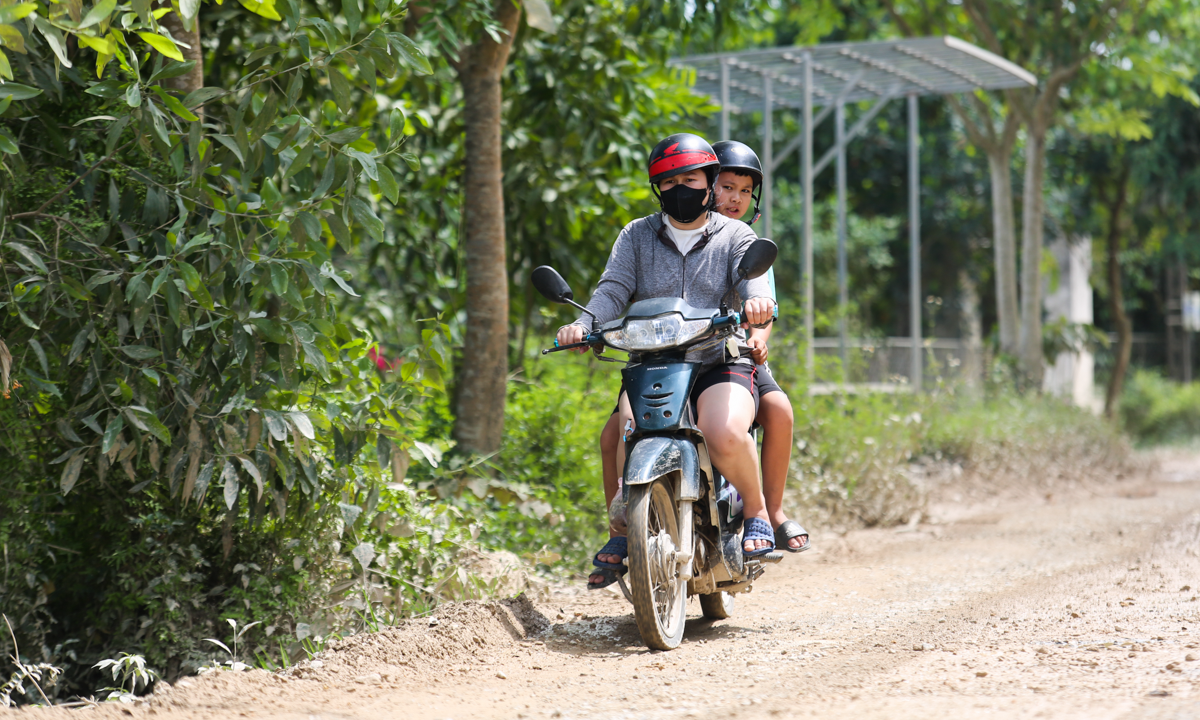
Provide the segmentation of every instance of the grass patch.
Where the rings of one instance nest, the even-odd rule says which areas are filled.
[[[918,396],[906,395],[828,396],[796,399],[797,443],[790,481],[794,501],[814,524],[885,526],[905,522],[924,509],[935,486],[929,469],[939,464],[956,464],[968,475],[964,482],[990,492],[1012,487],[1043,486],[1130,471],[1130,444],[1108,423],[1093,414],[1051,398],[1003,393],[981,398],[942,392]]]

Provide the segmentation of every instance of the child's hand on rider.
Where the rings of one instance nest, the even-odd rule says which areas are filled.
[[[773,318],[775,304],[770,298],[758,297],[747,301],[743,309],[743,319],[742,328],[748,328],[752,325],[761,325],[766,323]]]
[[[764,338],[751,336],[746,343],[750,349],[751,356],[756,365],[763,365],[766,361],[769,353],[767,341]]]
[[[563,346],[582,342],[587,333],[583,326],[576,324],[570,324],[560,328],[556,336],[557,346],[561,347]],[[587,346],[574,349],[577,353],[583,353],[587,351]]]

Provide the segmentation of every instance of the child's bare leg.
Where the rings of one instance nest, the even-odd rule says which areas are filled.
[[[624,457],[624,444],[621,437],[622,419],[632,419],[632,411],[623,392],[619,401],[620,412],[611,415],[601,434],[602,473],[606,502],[604,517],[608,517],[607,510],[616,496],[618,489],[617,479],[620,471],[620,459]],[[598,554],[597,559],[602,562],[615,563],[623,562],[619,555],[605,554]],[[594,574],[589,577],[589,582],[602,582],[602,576]],[[619,535],[609,527],[609,536],[613,537]]]
[[[782,509],[782,502],[789,466],[793,437],[794,417],[792,407],[785,393],[776,391],[764,394],[760,399],[760,407],[756,419],[763,429],[763,437],[761,458],[763,477],[763,489],[767,511],[773,528],[777,528],[789,519]],[[807,535],[789,538],[788,544],[793,549],[799,549],[807,540]]]
[[[612,503],[618,491],[619,461],[617,456],[620,444],[620,434],[618,414],[614,412],[608,420],[602,431],[600,438],[600,448],[602,460],[602,475],[606,510]],[[614,534],[610,527],[609,533],[611,538]]]

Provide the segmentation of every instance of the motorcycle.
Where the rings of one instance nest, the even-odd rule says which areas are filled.
[[[742,321],[740,313],[726,308],[700,310],[677,298],[655,298],[632,303],[624,317],[595,328],[580,342],[542,350],[542,354],[587,347],[597,355],[606,347],[630,353],[622,373],[624,385],[637,425],[627,434],[623,494],[628,532],[628,585],[620,578],[621,589],[633,605],[636,623],[644,643],[652,649],[670,650],[681,644],[685,626],[687,598],[696,595],[705,618],[722,619],[732,616],[735,594],[749,591],[768,563],[778,563],[783,557],[780,551],[749,559],[743,557],[741,498],[711,462],[689,398],[702,366],[685,360],[686,351],[728,342]],[[532,271],[533,286],[547,299],[589,312],[575,301],[569,285],[553,267],[541,266]],[[736,272],[742,281],[765,275],[779,252],[772,241],[759,238],[746,250]]]

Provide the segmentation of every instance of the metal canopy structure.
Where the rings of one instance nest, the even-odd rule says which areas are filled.
[[[922,385],[920,254],[919,141],[917,97],[1036,86],[1036,78],[1022,68],[987,51],[951,36],[826,44],[809,47],[790,47],[685,57],[672,60],[671,64],[696,71],[695,90],[710,95],[721,107],[721,139],[729,139],[729,113],[764,112],[760,153],[764,165],[763,204],[764,235],[771,237],[772,176],[787,155],[800,149],[804,216],[802,228],[801,275],[804,288],[806,363],[810,378],[813,371],[813,179],[832,163],[837,162],[838,281],[840,313],[840,348],[844,371],[847,359],[845,311],[848,301],[846,243],[846,172],[845,149],[893,98],[907,97],[909,129],[910,301],[911,349],[910,372],[914,391]],[[774,151],[773,114],[776,109],[800,110],[802,133],[791,139],[777,155]],[[832,114],[835,118],[835,144],[814,162],[813,156],[813,129]],[[848,131],[845,126],[845,104],[874,101]],[[814,118],[813,109],[819,105],[825,108]]]

